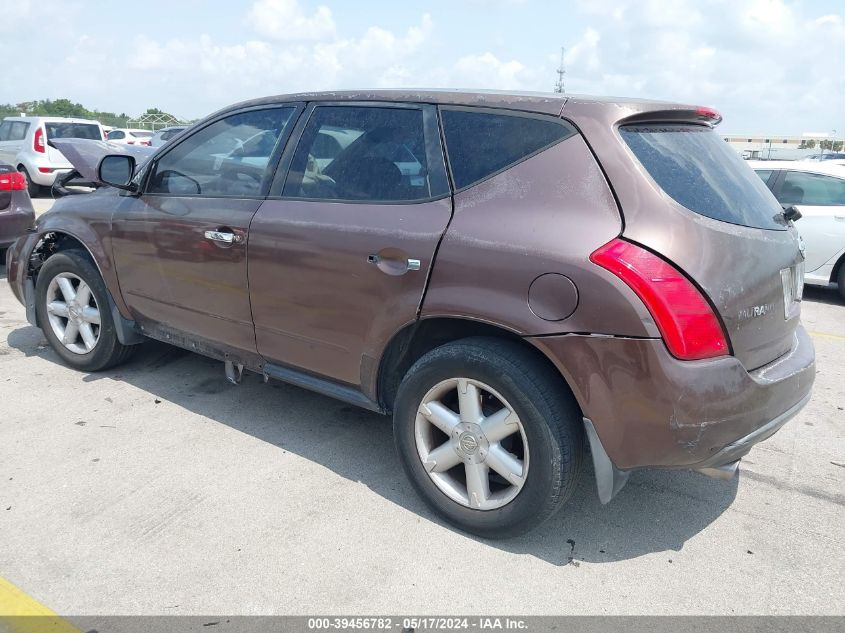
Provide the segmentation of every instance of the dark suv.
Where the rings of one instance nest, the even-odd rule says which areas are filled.
[[[721,117],[712,109],[663,103],[525,94],[380,91],[280,96],[243,103],[215,113],[137,167],[131,155],[107,155],[99,164],[99,179],[112,187],[60,200],[8,254],[10,286],[58,354],[72,367],[96,372],[123,360],[147,336],[222,360],[233,383],[245,368],[393,416],[396,444],[407,474],[423,498],[445,519],[466,530],[488,536],[514,536],[550,516],[570,496],[589,445],[603,503],[619,491],[631,470],[646,467],[686,468],[729,477],[751,446],[773,434],[808,402],[814,377],[814,347],[799,322],[803,258],[794,228],[766,187],[712,129]]]

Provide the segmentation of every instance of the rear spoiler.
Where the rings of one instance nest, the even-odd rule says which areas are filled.
[[[693,108],[679,108],[651,110],[635,114],[620,120],[618,124],[680,122],[702,124],[714,127],[721,123],[722,117],[718,111],[711,107],[701,106]]]

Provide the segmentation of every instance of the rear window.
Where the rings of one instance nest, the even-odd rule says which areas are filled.
[[[442,108],[442,120],[449,161],[456,189],[463,189],[492,176],[542,150],[575,134],[575,129],[561,120],[482,110],[449,109]]]
[[[48,139],[74,138],[94,140],[102,140],[102,135],[99,126],[92,124],[57,122],[46,122],[45,126]]]
[[[755,228],[785,230],[781,207],[759,176],[709,127],[689,125],[639,125],[620,127],[622,137],[641,163],[661,188],[677,202],[692,211],[710,218],[734,224]]]

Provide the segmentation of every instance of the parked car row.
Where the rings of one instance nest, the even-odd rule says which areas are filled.
[[[161,146],[187,126],[174,126],[154,132],[147,130],[124,128],[113,128],[106,134],[102,125],[94,120],[35,116],[25,117],[7,117],[0,124],[0,161],[13,166],[24,176],[30,196],[35,197],[45,189],[52,188],[58,177],[72,169],[72,165],[53,144],[53,140],[70,138],[103,141],[124,145],[149,146]]]
[[[536,525],[562,506],[574,489],[589,444],[600,500],[608,503],[636,468],[692,468],[713,476],[730,477],[752,446],[775,433],[807,404],[815,376],[813,344],[800,323],[803,258],[795,225],[766,186],[712,128],[722,119],[713,109],[655,102],[529,94],[371,91],[279,96],[240,104],[210,116],[140,161],[125,151],[109,156],[109,145],[82,140],[76,169],[112,186],[59,200],[7,253],[9,285],[63,362],[84,371],[98,371],[125,361],[136,344],[153,337],[221,360],[232,383],[248,370],[318,391],[362,407],[393,415],[395,441],[405,471],[419,494],[439,515],[463,529],[486,536],[513,536]]]

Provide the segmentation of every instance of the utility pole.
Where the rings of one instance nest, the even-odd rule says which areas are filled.
[[[557,71],[558,79],[555,85],[555,93],[559,93],[561,94],[565,93],[564,76],[566,72],[564,59],[565,53],[565,48],[562,46],[561,51],[560,65]]]

